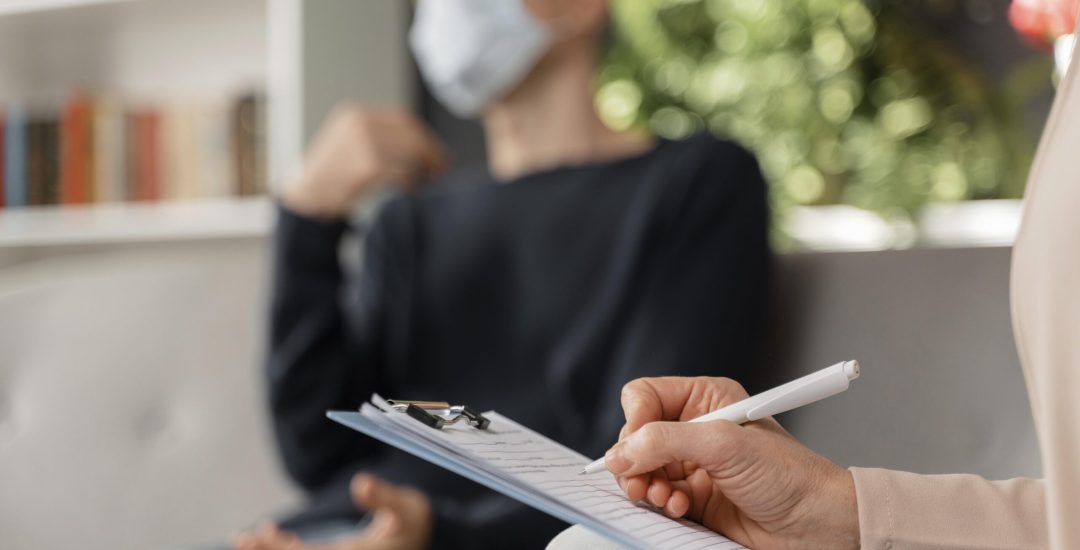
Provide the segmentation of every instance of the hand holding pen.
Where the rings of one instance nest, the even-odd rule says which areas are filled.
[[[859,528],[853,477],[849,472],[808,449],[789,436],[771,416],[760,416],[763,411],[787,410],[844,390],[848,380],[843,363],[799,380],[796,386],[785,385],[758,395],[749,404],[745,390],[735,381],[721,378],[655,378],[634,380],[623,389],[622,401],[627,420],[621,441],[607,453],[605,462],[630,500],[647,502],[669,516],[690,518],[749,547],[759,548],[799,545],[835,548],[857,548]],[[727,419],[690,422],[700,416],[725,410],[741,412],[744,426]],[[829,382],[814,381],[814,376],[829,378]],[[812,388],[792,393],[794,387]],[[761,408],[762,403],[771,403],[773,408]],[[845,381],[835,377],[838,370]]]

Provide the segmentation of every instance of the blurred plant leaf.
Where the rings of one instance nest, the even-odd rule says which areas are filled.
[[[1034,143],[1020,125],[1020,104],[1050,84],[1043,67],[1027,68],[998,91],[979,70],[911,18],[909,3],[891,1],[833,0],[613,0],[612,11],[616,38],[603,67],[597,105],[604,120],[616,128],[642,127],[664,137],[679,138],[705,128],[738,141],[755,152],[768,179],[777,220],[792,205],[844,203],[870,209],[889,217],[908,217],[929,202],[1020,197]]]

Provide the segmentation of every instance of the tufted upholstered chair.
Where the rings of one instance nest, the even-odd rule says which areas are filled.
[[[174,548],[210,540],[297,501],[279,471],[270,441],[259,373],[266,264],[263,241],[251,239],[85,251],[14,262],[0,269],[0,549],[29,550],[78,547],[85,550]],[[928,473],[971,472],[997,478],[1039,474],[1038,452],[1008,320],[1008,248],[804,254],[781,257],[774,334],[765,354],[769,367],[749,383],[760,388],[853,356],[863,362],[863,377],[845,394],[780,418],[786,427],[812,447],[844,465],[882,466]]]
[[[108,550],[170,548],[215,540],[296,499],[279,472],[265,419],[260,372],[265,270],[263,241],[253,239],[182,244],[161,244],[60,254],[16,263],[0,269],[0,548],[7,550],[61,549]]]

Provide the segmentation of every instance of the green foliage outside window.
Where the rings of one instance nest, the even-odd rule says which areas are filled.
[[[859,0],[615,0],[612,6],[615,40],[600,75],[597,106],[606,123],[617,129],[646,127],[661,136],[676,138],[704,129],[733,138],[754,151],[771,186],[774,208],[780,216],[791,205],[849,204],[881,213],[886,218],[910,216],[928,202],[1020,197],[1034,142],[1020,126],[1019,99],[996,90],[975,67],[909,20],[900,4],[866,2]]]

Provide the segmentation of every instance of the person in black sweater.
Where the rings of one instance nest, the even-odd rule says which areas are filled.
[[[605,0],[497,0],[515,5],[555,36],[532,60],[510,59],[528,69],[506,89],[477,98],[489,144],[488,167],[446,172],[443,148],[422,124],[403,110],[345,106],[330,117],[309,152],[302,175],[282,192],[275,243],[269,376],[270,403],[279,446],[289,475],[310,494],[309,507],[280,525],[236,538],[237,548],[295,548],[297,532],[331,521],[355,522],[372,509],[374,525],[344,541],[341,548],[500,547],[541,547],[563,527],[557,520],[326,420],[327,409],[355,409],[374,392],[395,399],[433,399],[498,411],[589,456],[598,456],[617,438],[622,422],[619,391],[626,382],[643,376],[704,375],[743,378],[754,363],[767,297],[770,267],[766,189],[754,157],[738,145],[706,135],[670,142],[604,128],[594,111],[590,86],[606,16]],[[388,202],[364,235],[362,270],[353,277],[344,272],[338,255],[350,206],[380,181],[401,181],[409,191]],[[463,99],[434,85],[432,90],[456,112],[473,115]],[[413,45],[426,67],[415,26]],[[417,25],[422,23],[426,2],[420,1]]]

